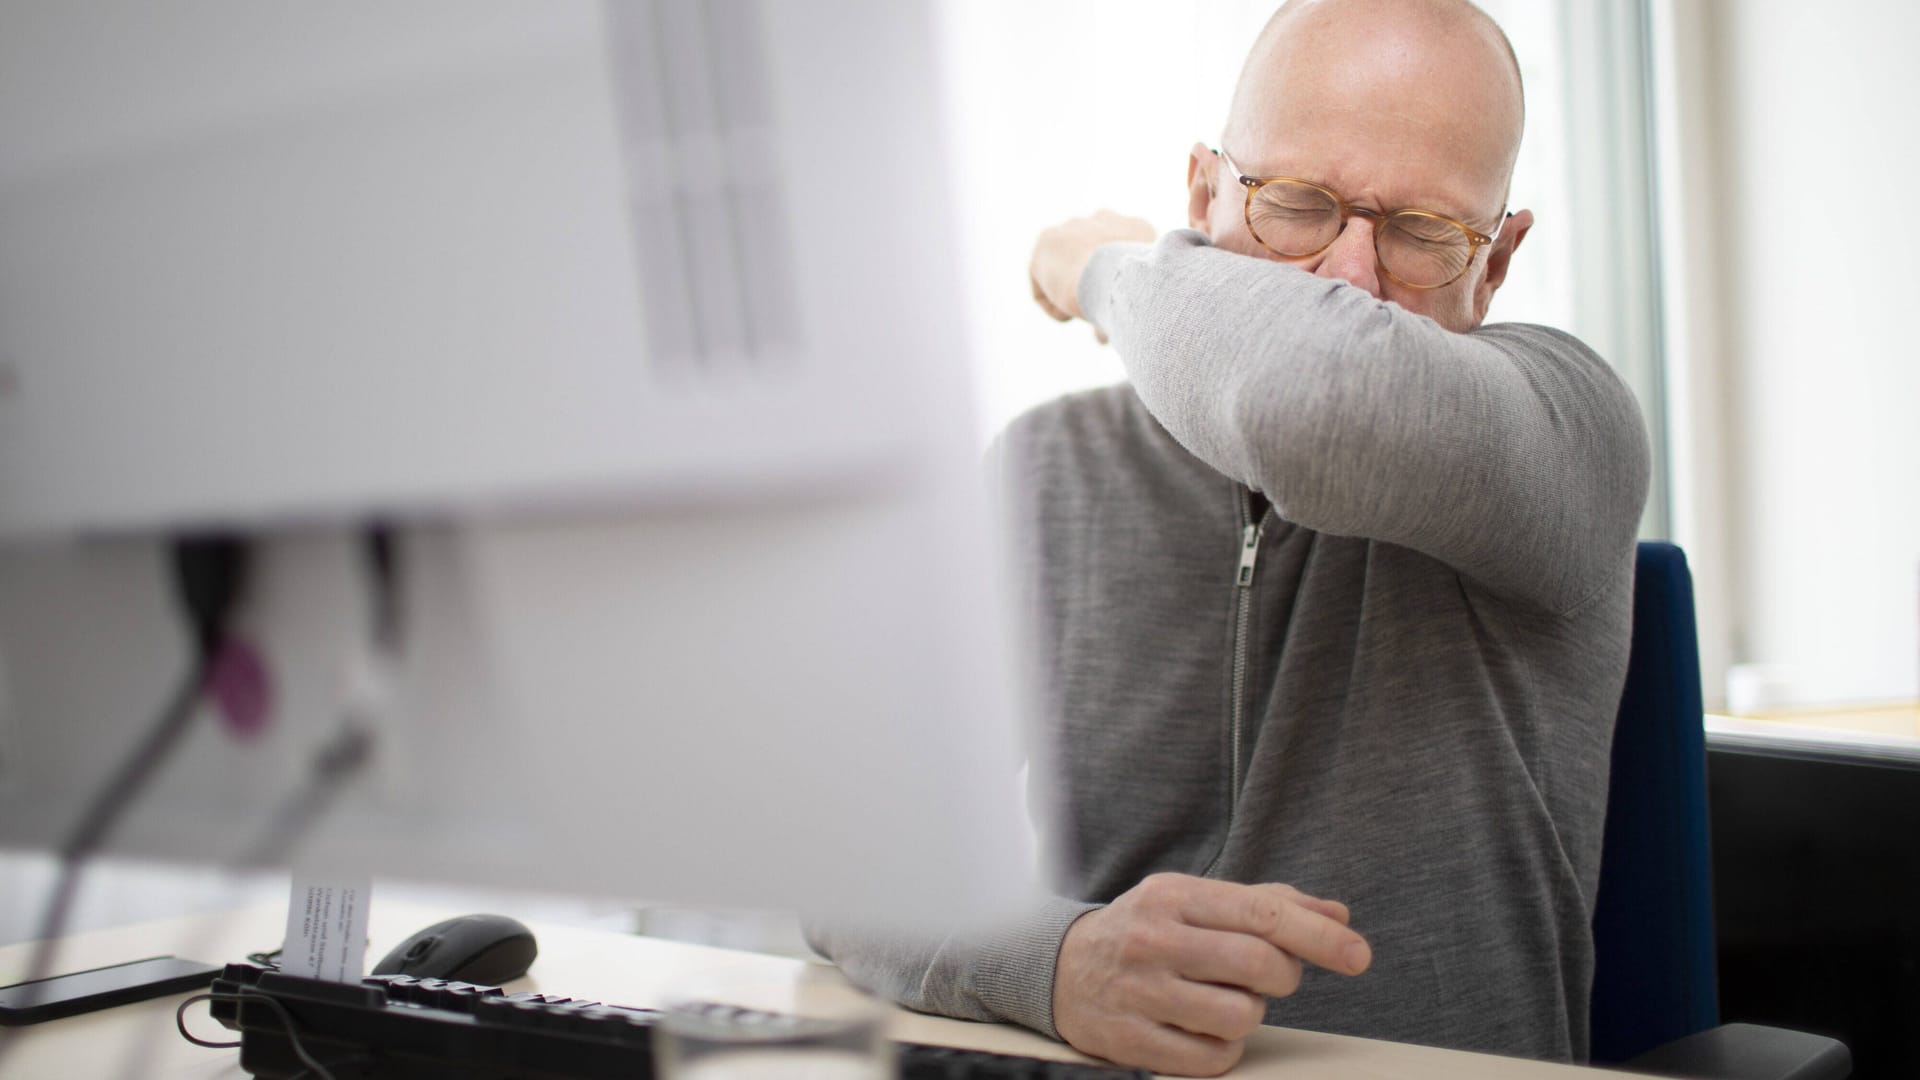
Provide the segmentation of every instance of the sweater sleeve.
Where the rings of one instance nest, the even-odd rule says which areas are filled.
[[[1541,326],[1499,324],[1460,334],[1341,281],[1323,279],[1286,264],[1214,249],[1199,233],[1181,229],[1153,245],[1107,245],[1094,254],[1078,284],[1081,307],[1108,335],[1147,410],[1190,452],[1226,475],[1266,494],[1284,518],[1318,531],[1390,542],[1426,553],[1495,591],[1561,613],[1574,609],[1604,583],[1636,536],[1651,473],[1647,437],[1633,394],[1605,362],[1572,336]]]
[[[807,918],[803,924],[809,946],[836,963],[854,983],[910,1009],[962,1019],[1020,1024],[1057,1040],[1052,1013],[1053,981],[1061,943],[1075,920],[1102,905],[1047,895],[1038,897],[1019,915],[974,933],[912,935],[830,918]],[[1022,488],[1007,474],[1012,460],[1004,435],[991,443],[983,461],[1000,556],[1011,567],[1028,566],[1034,556],[1030,536],[1013,516],[1007,500]],[[1030,655],[1032,642],[1015,651]],[[1031,604],[1031,597],[1023,592],[1023,603]]]
[[[1075,919],[1101,905],[1056,898],[1039,903],[1023,916],[976,934],[918,937],[844,925],[832,920],[807,920],[806,939],[814,949],[835,962],[854,983],[910,1009],[968,1020],[1017,1023],[1057,1039],[1052,1012],[1053,977],[1061,942]]]

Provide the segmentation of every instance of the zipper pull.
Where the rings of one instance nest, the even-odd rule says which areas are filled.
[[[1237,581],[1237,585],[1242,588],[1249,587],[1252,583],[1261,534],[1260,528],[1253,524],[1248,524],[1243,527],[1243,544],[1240,556]]]

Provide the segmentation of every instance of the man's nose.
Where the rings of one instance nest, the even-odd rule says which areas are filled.
[[[1347,220],[1340,234],[1324,253],[1314,272],[1318,277],[1342,279],[1364,290],[1377,299],[1382,298],[1375,240],[1375,222],[1363,216],[1355,215]]]

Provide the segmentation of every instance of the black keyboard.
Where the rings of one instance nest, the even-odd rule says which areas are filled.
[[[403,976],[373,976],[356,985],[299,978],[247,964],[229,964],[212,986],[212,1017],[240,1035],[240,1064],[251,1076],[269,1078],[317,1077],[300,1051],[340,1080],[591,1080],[652,1077],[652,1031],[660,1012],[537,993],[508,994],[498,987]],[[898,1074],[905,1080],[1147,1080],[1144,1071],[897,1042]],[[773,1014],[752,1014],[779,1021]]]

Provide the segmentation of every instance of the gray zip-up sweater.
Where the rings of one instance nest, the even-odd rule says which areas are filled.
[[[1284,884],[1348,903],[1376,958],[1359,978],[1310,971],[1297,995],[1269,1002],[1268,1023],[1555,1060],[1586,1057],[1592,920],[1613,722],[1628,652],[1633,548],[1650,472],[1646,438],[1633,396],[1605,363],[1569,335],[1537,326],[1495,325],[1458,335],[1343,283],[1219,250],[1184,230],[1150,248],[1115,244],[1099,251],[1079,282],[1081,305],[1122,356],[1131,384],[1069,397],[1027,413],[1005,433],[999,469],[1031,582],[1048,698],[1033,764],[1056,778],[1042,833],[1062,871],[1059,896],[991,935],[918,942],[814,925],[811,938],[853,977],[912,1007],[959,1017],[1017,1022],[1052,1035],[1052,970],[1072,920],[1160,870]]]

